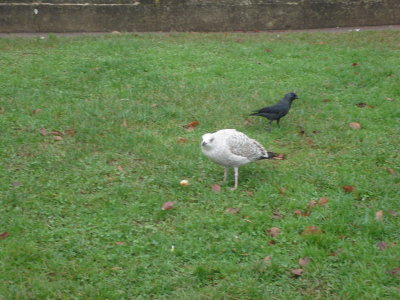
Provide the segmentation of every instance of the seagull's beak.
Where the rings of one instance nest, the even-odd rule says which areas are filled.
[[[202,141],[202,144],[200,145],[205,146],[207,143],[204,141]]]

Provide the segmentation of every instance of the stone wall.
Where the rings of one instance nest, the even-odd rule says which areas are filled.
[[[33,1],[13,0],[0,0],[0,32],[104,32],[117,31],[126,32],[171,31],[254,31],[286,29],[303,29],[333,27],[343,27],[381,25],[400,25],[400,0],[46,0]]]

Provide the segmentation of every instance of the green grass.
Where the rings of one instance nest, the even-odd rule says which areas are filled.
[[[0,240],[0,299],[399,299],[400,274],[393,271],[400,266],[400,221],[399,177],[400,81],[400,31],[323,33],[195,34],[131,34],[88,37],[0,38],[0,233],[8,232],[9,236]],[[234,193],[228,189],[234,184],[231,172],[228,183],[222,184],[223,169],[202,155],[199,145],[201,135],[224,128],[235,128],[258,140],[269,150],[288,155],[286,160],[261,161],[240,167],[239,188]],[[273,103],[291,90],[302,98],[295,101],[289,114],[270,132],[265,132],[266,119],[246,117],[250,111]],[[309,216],[296,216],[294,210],[306,211],[310,201],[328,196],[329,204],[314,207]],[[40,127],[49,131],[74,129],[76,134],[64,135],[62,141],[55,141],[53,135],[41,136]],[[298,260],[305,257],[312,259],[299,278],[294,278],[289,271],[300,268]],[[313,235],[301,234],[307,226],[316,226],[323,232]],[[201,123],[189,133],[182,126],[195,119]],[[177,202],[172,210],[162,211],[160,206],[167,201]],[[272,227],[279,227],[282,233],[273,238],[266,233]],[[210,185],[217,183],[223,187],[220,193],[213,192]],[[346,185],[355,186],[355,192],[346,193],[341,188]],[[225,208],[240,208],[239,214],[227,214]],[[349,128],[349,122],[361,123],[361,130]],[[179,181],[188,178],[190,186],[181,188]],[[383,220],[376,220],[375,214],[384,210]],[[371,107],[357,108],[359,102],[366,102]],[[187,139],[187,144],[176,143],[179,137]],[[272,262],[261,262],[268,254]],[[384,241],[385,250],[376,245]],[[282,218],[271,218],[277,212]]]

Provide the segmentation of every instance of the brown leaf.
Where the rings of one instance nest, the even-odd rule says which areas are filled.
[[[307,137],[306,140],[307,144],[311,146],[315,146],[315,144],[313,140],[314,139],[312,139],[309,137]]]
[[[395,276],[399,273],[400,269],[399,267],[397,267],[392,270],[386,270],[386,273],[391,274],[389,275]]]
[[[277,237],[280,233],[280,229],[277,227],[273,227],[271,228],[267,231],[268,235],[272,236],[273,237]]]
[[[117,169],[120,173],[121,172],[123,171],[123,167],[119,165],[118,164]]]
[[[128,123],[126,119],[123,119],[122,123],[121,124],[122,127],[128,127]]]
[[[117,245],[124,245],[127,243],[123,241],[118,241],[114,243]]]
[[[115,266],[117,267],[112,267],[111,270],[116,271],[122,270],[122,267]]]
[[[352,66],[354,67],[358,66],[358,63],[354,63],[356,62],[352,63],[351,67]]]
[[[66,129],[64,133],[66,134],[64,135],[74,136],[76,134],[76,130],[74,129]]]
[[[394,101],[394,99],[389,97],[384,98],[388,101]]]
[[[388,212],[391,216],[396,217],[398,216],[398,213],[397,212],[393,210],[389,210]]]
[[[279,212],[275,211],[274,210],[272,217],[274,219],[281,219],[282,217],[282,216]]]
[[[363,108],[367,106],[367,104],[363,102],[359,102],[361,103],[357,103],[356,106],[360,108]]]
[[[273,159],[278,160],[284,160],[285,158],[285,154],[278,154],[277,156],[273,157]]]
[[[274,240],[269,240],[268,243],[268,245],[275,245],[276,243],[276,241]]]
[[[271,51],[271,49],[267,48],[265,50],[266,53],[270,53]]]
[[[299,263],[300,266],[304,266],[310,263],[310,261],[311,261],[309,257],[304,257],[306,258],[300,258],[298,263]]]
[[[8,232],[4,232],[0,234],[0,240],[3,239],[7,238],[9,235],[9,233]]]
[[[56,141],[61,141],[64,139],[60,136],[55,136],[52,138]]]
[[[311,209],[318,203],[314,200],[310,200],[309,204],[309,208]]]
[[[52,135],[59,136],[63,136],[64,135],[61,131],[55,130],[54,131],[50,131],[49,134]]]
[[[302,233],[302,235],[318,235],[322,233],[321,229],[320,229],[316,226],[306,226]]]
[[[320,206],[323,206],[327,204],[329,202],[329,198],[323,197],[321,197],[318,202],[319,207]]]
[[[327,103],[327,102],[331,102],[331,99],[323,99],[322,102]]]
[[[31,114],[34,115],[38,113],[43,109],[39,108],[36,108],[38,109],[33,110]]]
[[[382,251],[384,250],[389,246],[384,242],[379,242],[375,245]]]
[[[302,216],[302,211],[300,210],[295,210],[294,213],[295,215]]]
[[[158,104],[151,104],[151,107],[154,108],[158,107],[160,105]]]
[[[384,214],[383,210],[380,210],[376,212],[375,215],[375,220],[378,221],[383,221]]]
[[[389,174],[394,175],[395,175],[395,173],[394,169],[393,169],[389,167],[387,167],[386,170]]]
[[[225,211],[226,213],[231,214],[238,214],[240,210],[239,208],[226,208]]]
[[[355,189],[355,187],[354,186],[346,185],[347,186],[343,186],[342,188],[344,191],[349,193],[354,191]]]
[[[220,192],[221,190],[221,189],[220,185],[216,184],[212,184],[211,187],[214,192]]]
[[[179,144],[184,144],[188,143],[188,140],[187,139],[182,137],[178,137],[177,142]]]
[[[160,209],[165,210],[171,210],[173,207],[175,203],[176,202],[170,201],[163,203],[162,208]]]
[[[293,269],[290,271],[293,276],[296,277],[300,277],[302,275],[303,271],[303,269]]]
[[[355,122],[351,122],[350,124],[349,122],[349,126],[354,129],[361,129],[361,125],[359,123]]]
[[[180,181],[180,185],[183,187],[189,186],[189,181],[186,179]]]
[[[285,194],[287,189],[285,187],[281,187],[279,191],[281,195],[282,193],[282,195]]]
[[[343,249],[342,248],[338,248],[338,249],[328,254],[330,256],[336,256],[343,252]]]
[[[269,256],[265,256],[267,257],[264,257],[263,261],[264,263],[268,263],[271,262],[271,257]]]
[[[196,119],[195,121],[193,121],[183,126],[187,131],[193,131],[195,127],[199,125],[199,123]]]
[[[47,132],[45,128],[40,128],[40,130],[39,130],[41,135],[44,136],[48,135],[47,134]]]
[[[299,132],[300,135],[304,135],[306,133],[304,129],[301,129]]]

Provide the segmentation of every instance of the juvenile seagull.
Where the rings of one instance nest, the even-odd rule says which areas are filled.
[[[223,129],[213,133],[207,133],[202,136],[201,148],[203,153],[214,162],[223,166],[224,166],[224,181],[226,181],[229,167],[234,167],[235,183],[232,190],[236,189],[238,185],[238,168],[242,165],[256,160],[269,159],[278,155],[272,152],[268,152],[260,143],[255,140],[250,138],[245,134],[234,129]]]
[[[277,122],[279,128],[279,123],[280,119],[286,115],[289,111],[292,103],[295,99],[299,99],[297,95],[295,93],[291,92],[292,93],[287,93],[279,102],[274,105],[266,107],[263,108],[255,111],[251,114],[248,116],[261,116],[266,118],[270,120],[269,124],[272,125],[271,124],[275,119]]]

